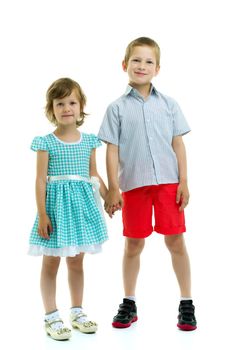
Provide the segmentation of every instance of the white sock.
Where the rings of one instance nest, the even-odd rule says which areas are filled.
[[[59,313],[59,311],[57,310],[53,312],[48,314],[45,314],[45,321],[48,321],[49,322],[60,318]],[[63,328],[63,323],[58,321],[58,322],[53,323],[51,326],[51,328],[55,330],[59,330],[59,329]]]
[[[71,309],[71,313],[77,315],[81,313],[83,313],[83,311],[82,307],[72,307]],[[83,323],[88,321],[87,316],[83,316],[79,318],[78,317],[78,322]]]
[[[180,297],[181,302],[183,300],[187,301],[188,300],[192,300],[192,297]]]
[[[134,296],[125,296],[125,298],[133,301],[136,302],[136,297]]]

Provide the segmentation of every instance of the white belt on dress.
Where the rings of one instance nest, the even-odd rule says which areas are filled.
[[[104,213],[101,201],[101,199],[99,191],[100,185],[99,180],[97,177],[93,176],[90,178],[83,177],[79,175],[58,175],[56,176],[49,176],[47,177],[47,181],[50,182],[62,180],[72,180],[88,182],[88,183],[92,184],[94,190],[93,192],[95,201],[104,219]]]

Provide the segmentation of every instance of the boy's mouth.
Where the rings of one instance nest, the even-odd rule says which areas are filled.
[[[139,72],[135,72],[135,74],[141,76],[145,76],[146,74],[147,73]]]

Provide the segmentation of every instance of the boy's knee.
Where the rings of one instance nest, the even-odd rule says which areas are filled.
[[[183,239],[182,235],[174,235],[170,236],[165,236],[165,243],[169,251],[174,254],[182,254],[186,251],[184,239]]]
[[[127,238],[125,244],[125,252],[127,255],[134,256],[139,255],[142,251],[144,247],[145,241],[144,239],[135,239]]]

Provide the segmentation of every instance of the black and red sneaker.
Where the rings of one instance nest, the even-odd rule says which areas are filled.
[[[118,313],[113,319],[112,326],[116,328],[125,328],[130,327],[133,322],[137,321],[138,317],[137,316],[137,308],[135,302],[132,300],[124,298],[123,301],[123,303],[119,305]]]
[[[195,316],[195,308],[193,304],[192,300],[181,300],[180,302],[179,309],[178,322],[177,327],[182,330],[187,331],[191,331],[196,329],[197,328],[197,324]]]

